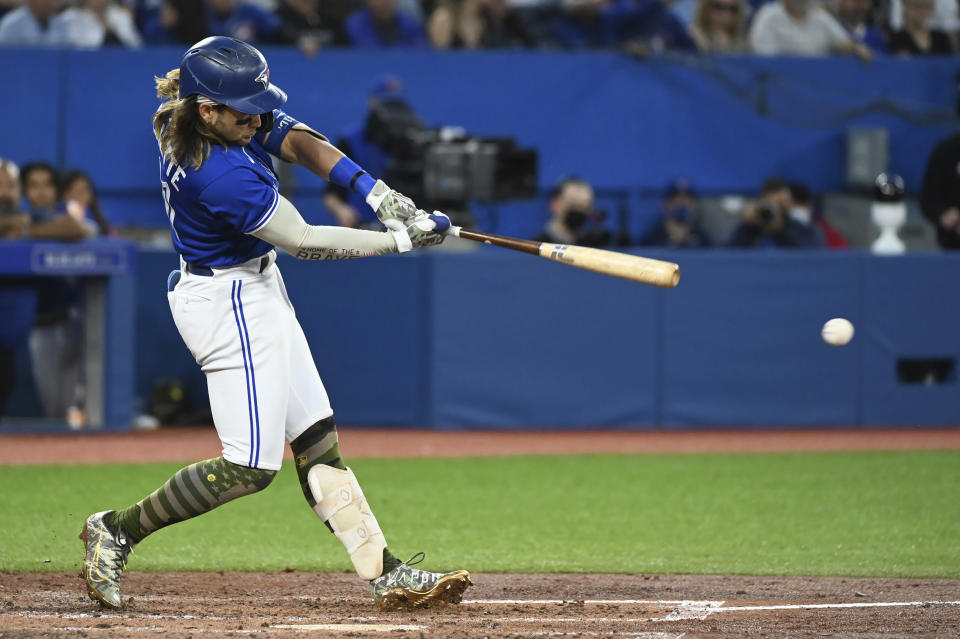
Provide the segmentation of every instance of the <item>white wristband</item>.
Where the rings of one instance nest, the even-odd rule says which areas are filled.
[[[389,194],[391,191],[387,185],[382,180],[378,180],[370,192],[366,195],[365,200],[372,210],[376,212],[379,208],[383,201]]]
[[[412,242],[406,229],[401,230],[388,231],[395,239],[397,246],[397,253],[404,253],[413,249]]]

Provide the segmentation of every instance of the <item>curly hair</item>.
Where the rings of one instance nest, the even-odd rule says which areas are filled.
[[[211,145],[218,144],[227,149],[228,144],[202,120],[199,114],[197,96],[191,95],[183,99],[179,98],[179,68],[168,72],[164,78],[155,77],[157,96],[165,101],[154,114],[152,119],[155,134],[165,159],[182,166],[189,164],[198,170],[209,157]]]

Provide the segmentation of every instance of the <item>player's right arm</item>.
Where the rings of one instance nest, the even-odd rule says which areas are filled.
[[[324,136],[306,125],[295,120],[277,109],[274,113],[274,126],[263,138],[264,148],[284,160],[304,167],[320,177],[363,196],[367,203],[386,227],[391,230],[399,231],[418,214],[418,209],[410,199],[391,189],[381,180],[376,180],[338,149]]]
[[[197,203],[210,215],[226,223],[241,232],[258,238],[280,248],[301,259],[318,260],[363,257],[392,252],[402,253],[418,247],[439,244],[443,239],[441,233],[449,228],[449,219],[442,215],[423,216],[410,225],[394,231],[384,232],[307,224],[294,206],[256,172],[241,163],[206,184],[197,197]]]

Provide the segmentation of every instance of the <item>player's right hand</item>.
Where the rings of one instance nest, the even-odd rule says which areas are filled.
[[[417,214],[417,208],[411,199],[389,188],[382,180],[378,180],[366,198],[367,202],[376,213],[379,219],[388,230],[399,231],[403,229],[411,218]]]

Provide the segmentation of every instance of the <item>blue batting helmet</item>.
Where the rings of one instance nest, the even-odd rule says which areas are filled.
[[[287,99],[286,93],[269,82],[270,73],[266,60],[259,50],[243,41],[223,36],[212,36],[198,42],[185,53],[181,60],[180,68],[179,95],[181,99],[198,94],[246,114],[259,114],[269,112],[285,103]]]

